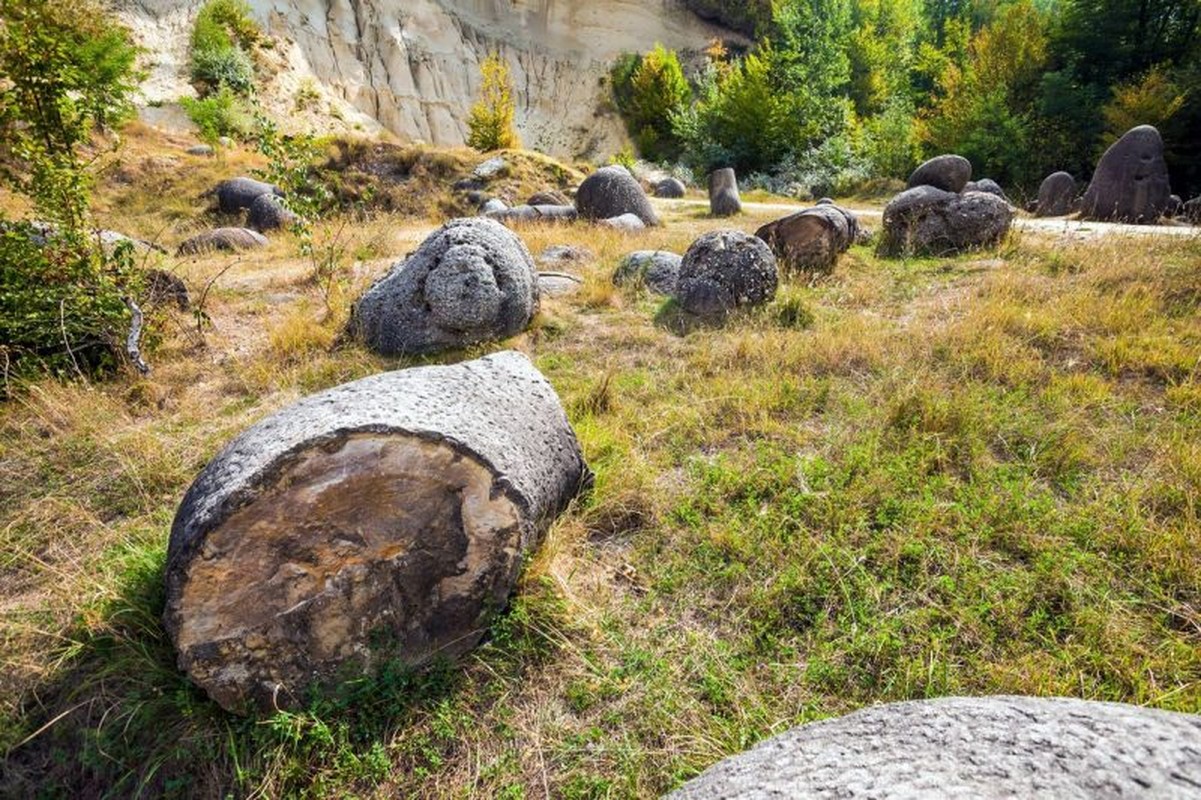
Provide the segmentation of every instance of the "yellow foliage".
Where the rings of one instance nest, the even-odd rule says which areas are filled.
[[[520,142],[514,126],[515,106],[509,69],[507,63],[496,53],[492,53],[481,64],[482,85],[480,99],[472,109],[468,120],[469,132],[467,143],[472,148],[485,152],[503,149],[520,148]]]
[[[1187,95],[1161,68],[1155,67],[1140,78],[1114,88],[1114,97],[1103,109],[1105,124],[1105,145],[1110,144],[1132,128],[1144,124],[1159,126],[1175,115],[1184,105]]]

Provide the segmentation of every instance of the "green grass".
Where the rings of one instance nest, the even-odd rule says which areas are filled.
[[[0,664],[0,792],[15,796],[654,797],[727,755],[799,723],[894,699],[1003,693],[1075,696],[1201,713],[1201,242],[1108,240],[1071,244],[1018,236],[999,252],[941,260],[883,261],[856,247],[829,278],[790,277],[775,304],[715,327],[677,328],[662,300],[607,286],[620,253],[649,246],[681,250],[701,230],[725,224],[752,230],[763,218],[710,222],[685,211],[639,241],[589,230],[584,243],[599,255],[579,296],[548,302],[536,329],[508,344],[529,352],[560,393],[598,480],[592,494],[555,525],[487,644],[460,665],[382,675],[302,711],[247,721],[223,714],[180,676],[159,623],[165,540],[175,506],[197,470],[231,435],[302,394],[405,362],[381,361],[356,349],[328,350],[333,324],[292,260],[275,250],[235,271],[214,297],[206,348],[181,333],[167,336],[153,379],[92,386],[39,383],[0,411]],[[587,228],[523,230],[531,249],[583,236]],[[295,295],[284,303],[263,302],[267,290]]]

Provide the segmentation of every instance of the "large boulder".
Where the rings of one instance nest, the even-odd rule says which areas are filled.
[[[1013,208],[1005,201],[991,194],[974,192],[959,195],[929,186],[920,186],[898,194],[885,208],[883,218],[883,234],[879,250],[885,255],[929,255],[944,256],[996,245],[1009,231],[1013,217]]]
[[[621,260],[613,276],[613,283],[618,286],[637,285],[645,285],[651,292],[670,297],[676,293],[682,256],[666,251],[634,251]]]
[[[267,246],[269,240],[259,232],[245,228],[225,227],[202,233],[185,240],[177,249],[177,255],[181,256],[201,254],[214,251],[238,252]]]
[[[638,181],[624,167],[613,165],[599,169],[582,182],[576,194],[576,206],[581,217],[591,220],[605,220],[631,213],[637,216],[646,226],[658,226],[659,220],[649,200]]]
[[[1164,143],[1159,133],[1153,126],[1145,125],[1131,129],[1107,150],[1098,164],[1081,204],[1081,214],[1088,219],[1144,224],[1153,224],[1159,219],[1168,204],[1171,193],[1167,167],[1164,157]]]
[[[459,348],[480,342],[510,337],[526,329],[538,309],[537,275],[532,256],[518,237],[498,222],[480,217],[453,220],[428,237],[417,250],[373,285],[356,304],[350,323],[350,331],[373,351],[387,356],[423,354]]]
[[[1201,796],[1201,717],[1112,703],[1016,697],[983,697],[907,702],[872,707],[844,717],[801,726],[716,765],[669,797],[678,800],[717,800],[721,798],[914,798],[937,797],[1008,798],[1109,798],[1132,797],[1180,798]]]
[[[971,163],[964,157],[952,154],[945,154],[933,158],[920,165],[911,175],[908,181],[908,189],[927,185],[948,192],[960,193],[971,179],[972,169]]]
[[[1065,216],[1071,212],[1072,203],[1076,195],[1076,182],[1072,175],[1066,172],[1060,171],[1047,176],[1040,185],[1037,202],[1034,211],[1036,217],[1050,217]]]
[[[796,213],[764,225],[756,232],[756,236],[769,245],[783,268],[792,270],[827,272],[832,270],[839,256],[858,240],[859,229],[858,220],[852,213],[833,204],[823,204]]]
[[[653,188],[653,192],[656,198],[677,199],[685,197],[687,189],[684,183],[676,178],[666,178],[656,183]]]
[[[262,232],[276,230],[292,226],[299,221],[299,216],[285,206],[279,197],[273,194],[262,194],[252,202],[247,215],[247,227]]]
[[[508,351],[454,366],[430,366],[376,375],[304,399],[255,425],[227,445],[201,472],[182,501],[172,526],[167,556],[165,626],[176,649],[180,668],[223,708],[235,712],[304,706],[312,698],[311,689],[328,690],[389,663],[416,667],[469,652],[485,634],[492,616],[508,602],[523,562],[539,544],[547,528],[591,479],[577,440],[553,388],[523,354]]]
[[[725,168],[714,171],[709,177],[709,196],[712,215],[716,217],[728,217],[741,213],[742,207],[735,171],[731,168]]]
[[[245,177],[238,177],[221,182],[215,190],[219,208],[222,213],[233,214],[249,209],[254,200],[265,194],[282,195],[281,189],[273,185]]]
[[[739,308],[765,304],[774,298],[779,280],[776,258],[764,241],[739,231],[727,230],[707,233],[696,240],[685,254],[680,265],[676,295],[682,309],[691,314],[708,317],[721,316]]]

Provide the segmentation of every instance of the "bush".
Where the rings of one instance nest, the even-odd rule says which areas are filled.
[[[656,44],[652,51],[641,57],[621,57],[611,72],[614,99],[643,156],[658,160],[674,158],[679,154],[680,142],[673,132],[672,117],[688,106],[692,93],[675,52]]]
[[[469,132],[467,143],[470,147],[483,152],[520,147],[520,143],[514,126],[515,108],[508,66],[499,55],[494,53],[485,58],[480,67],[483,81],[480,98],[471,111],[468,122]]]
[[[254,129],[252,117],[243,100],[229,87],[225,85],[217,93],[201,99],[184,98],[180,102],[186,113],[199,130],[200,139],[213,143],[224,136],[244,140],[249,139]]]
[[[241,95],[247,95],[252,91],[254,84],[253,66],[249,56],[239,48],[193,50],[192,58],[192,81],[202,86],[205,92],[219,91],[229,89]]]
[[[209,0],[201,8],[194,25],[191,43],[191,79],[205,95],[226,88],[244,96],[253,90],[254,74],[250,51],[259,40],[260,36],[257,26],[251,17],[249,6],[241,0]]]

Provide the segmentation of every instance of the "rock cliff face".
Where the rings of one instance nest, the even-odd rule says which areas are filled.
[[[249,0],[255,15],[275,44],[261,53],[271,80],[260,96],[279,115],[296,119],[299,88],[316,89],[319,97],[300,118],[334,128],[387,129],[405,139],[418,139],[440,145],[459,145],[465,140],[467,115],[479,89],[479,62],[490,52],[498,52],[509,62],[518,101],[518,126],[525,145],[557,156],[580,157],[615,151],[624,139],[621,123],[608,101],[607,74],[612,61],[623,52],[649,50],[657,41],[686,54],[699,52],[713,37],[738,40],[738,34],[703,21],[675,0],[282,0]],[[187,81],[188,43],[199,0],[118,0],[117,7],[149,53],[146,65],[151,73],[144,90],[148,105],[170,102],[193,93]]]

